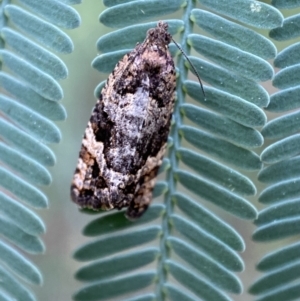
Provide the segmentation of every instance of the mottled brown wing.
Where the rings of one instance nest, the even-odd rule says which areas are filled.
[[[96,210],[128,207],[127,216],[131,218],[139,217],[146,209],[152,198],[152,191],[155,183],[155,179],[165,151],[166,145],[174,103],[174,92],[176,85],[176,77],[173,59],[169,52],[168,47],[171,37],[166,30],[168,26],[164,23],[159,23],[157,28],[149,30],[145,42],[137,47],[119,62],[110,76],[93,111],[83,138],[78,164],[74,176],[71,188],[72,200],[80,206],[91,208]]]

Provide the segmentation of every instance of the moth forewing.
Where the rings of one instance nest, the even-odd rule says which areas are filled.
[[[152,199],[152,193],[159,168],[166,150],[166,146],[174,104],[174,93],[176,86],[176,74],[173,60],[169,51],[168,45],[173,37],[167,32],[168,26],[165,22],[159,22],[157,27],[149,30],[144,42],[138,45],[118,63],[110,75],[94,108],[83,137],[79,158],[71,186],[71,196],[73,201],[83,208],[90,208],[96,210],[109,210],[115,208],[120,209],[127,206],[127,217],[133,219],[141,216],[147,208]]]

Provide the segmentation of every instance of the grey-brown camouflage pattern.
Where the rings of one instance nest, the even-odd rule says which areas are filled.
[[[159,22],[156,28],[150,29],[144,42],[138,45],[118,63],[110,75],[94,108],[83,137],[81,149],[77,166],[71,186],[71,196],[73,201],[83,208],[90,208],[96,210],[109,210],[115,208],[120,209],[127,206],[127,217],[133,219],[142,215],[147,208],[152,199],[152,193],[158,170],[161,164],[166,148],[167,139],[170,128],[170,123],[174,105],[176,82],[176,74],[173,60],[168,49],[168,45],[171,40],[171,36],[167,31],[167,23]]]

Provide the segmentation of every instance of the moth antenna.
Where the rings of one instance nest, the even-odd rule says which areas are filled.
[[[201,87],[202,92],[205,98],[205,94],[202,82],[198,73],[196,69],[192,63],[178,43],[172,38],[173,43],[174,43],[181,52],[185,57],[191,66],[197,77]]]

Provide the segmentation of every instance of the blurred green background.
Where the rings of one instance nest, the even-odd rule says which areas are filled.
[[[60,144],[52,146],[57,158],[57,164],[50,169],[53,179],[52,186],[44,188],[49,200],[49,209],[37,212],[47,225],[47,231],[44,237],[44,241],[46,245],[46,254],[30,257],[41,270],[44,276],[44,285],[34,289],[38,300],[48,301],[59,300],[71,300],[72,294],[83,285],[75,280],[73,276],[78,267],[82,265],[71,258],[75,249],[90,239],[84,237],[81,233],[82,227],[95,217],[82,214],[70,200],[69,194],[70,184],[77,161],[82,136],[92,109],[96,101],[93,92],[98,83],[107,78],[107,74],[101,74],[91,67],[91,62],[97,56],[96,43],[98,38],[111,30],[98,23],[99,15],[104,8],[101,1],[85,1],[81,4],[73,7],[81,14],[82,22],[79,28],[67,31],[73,41],[76,50],[70,55],[61,56],[69,70],[69,77],[61,83],[65,96],[62,102],[68,113],[67,121],[57,123],[61,130],[63,138]],[[241,301],[253,300],[253,296],[249,295],[246,291],[248,287],[259,274],[255,270],[255,264],[268,251],[285,244],[286,241],[264,244],[259,244],[251,242],[251,236],[255,226],[250,222],[239,220],[221,212],[205,203],[233,226],[244,238],[247,248],[242,255],[246,267],[244,272],[238,275],[244,284],[245,292],[240,296],[231,296],[234,300]],[[260,190],[260,184],[255,180],[256,173],[248,174]],[[274,90],[269,82],[266,87],[271,94]],[[251,199],[255,207],[260,208],[255,197]]]

